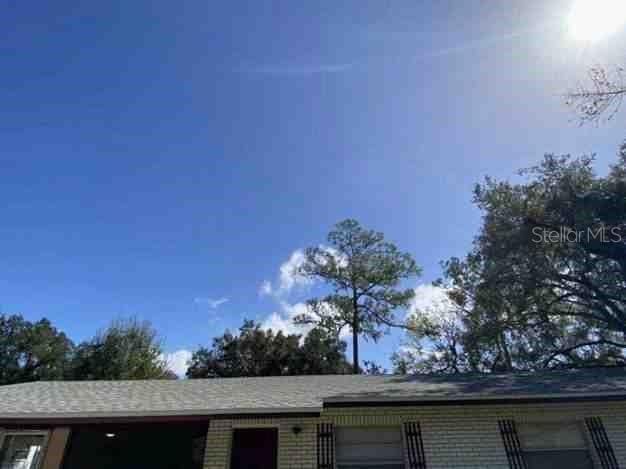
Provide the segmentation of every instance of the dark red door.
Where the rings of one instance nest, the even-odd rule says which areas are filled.
[[[231,454],[231,469],[277,469],[277,463],[278,430],[274,428],[257,428],[253,429],[234,429]]]

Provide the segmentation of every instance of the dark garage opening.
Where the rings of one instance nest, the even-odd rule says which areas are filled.
[[[70,442],[64,460],[62,469],[202,469],[205,441],[208,425],[169,423],[157,423],[159,424],[91,425],[72,427]]]

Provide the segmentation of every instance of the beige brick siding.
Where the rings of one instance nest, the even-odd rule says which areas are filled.
[[[229,467],[230,457],[230,450],[233,428],[273,427],[278,428],[278,463],[280,469],[316,469],[317,459],[316,447],[317,443],[317,418],[253,418],[251,419],[215,419],[211,421],[208,429],[205,456],[204,469],[225,469]],[[297,434],[293,431],[293,427],[298,427],[302,430]]]
[[[229,464],[232,429],[239,427],[272,426],[279,429],[278,469],[308,469],[316,467],[317,422],[331,422],[338,426],[362,426],[401,425],[407,421],[420,421],[428,469],[507,469],[508,465],[497,423],[499,419],[511,418],[519,422],[553,421],[574,420],[581,421],[587,416],[601,416],[609,438],[621,467],[626,469],[626,403],[610,402],[591,403],[498,405],[421,407],[387,407],[336,409],[326,409],[319,418],[212,419],[208,430],[204,469],[228,469]],[[292,430],[295,425],[303,430],[297,436]]]

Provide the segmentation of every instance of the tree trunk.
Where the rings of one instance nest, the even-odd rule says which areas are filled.
[[[512,359],[506,342],[506,338],[504,332],[500,331],[499,336],[500,346],[503,353],[503,356],[507,372],[513,370]]]
[[[359,374],[360,372],[359,364],[358,351],[358,333],[354,327],[353,325],[353,374]]]
[[[353,294],[353,319],[352,323],[353,339],[353,374],[360,374],[359,359],[358,342],[359,326],[358,305],[358,301],[356,295],[356,291]]]

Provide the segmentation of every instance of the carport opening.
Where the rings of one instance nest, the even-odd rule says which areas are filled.
[[[202,469],[207,424],[154,423],[156,424],[93,425],[73,427],[68,448],[64,458],[63,469]]]

